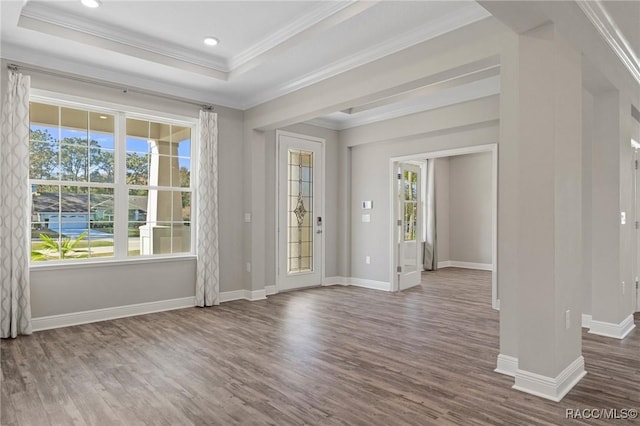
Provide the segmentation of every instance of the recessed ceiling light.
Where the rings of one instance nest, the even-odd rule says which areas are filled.
[[[100,115],[99,118],[104,120],[105,119],[109,118],[105,115]]]
[[[218,45],[219,41],[217,38],[213,37],[205,37],[204,39],[204,43],[207,45],[212,46]]]
[[[81,0],[81,3],[85,6],[91,8],[98,8],[101,4],[102,3],[98,0]]]

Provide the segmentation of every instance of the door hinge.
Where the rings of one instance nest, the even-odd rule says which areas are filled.
[[[634,166],[635,170],[638,170],[639,168],[639,162],[638,160],[634,160]]]
[[[400,273],[402,272],[402,268],[401,266],[397,266],[397,272]]]
[[[397,174],[397,179],[400,180],[402,179],[402,174],[400,173]]]
[[[635,221],[635,229],[640,229],[640,223],[639,221]]]
[[[403,220],[399,219],[397,221],[397,226],[402,226],[402,221]]]

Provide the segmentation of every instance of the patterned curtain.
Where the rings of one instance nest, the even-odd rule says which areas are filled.
[[[200,111],[200,138],[198,168],[197,203],[197,271],[196,294],[196,305],[201,307],[219,305],[219,266],[218,243],[218,167],[217,163],[218,151],[218,141],[217,114],[210,111]]]
[[[2,107],[2,125],[0,145],[0,295],[1,299],[0,330],[0,337],[5,338],[10,337],[14,338],[21,334],[32,334],[31,317],[29,275],[30,237],[29,232],[30,206],[29,167],[29,101],[30,77],[9,70],[8,79],[8,87]]]

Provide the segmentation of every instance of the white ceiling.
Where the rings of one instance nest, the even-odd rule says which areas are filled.
[[[139,1],[103,0],[100,8],[90,9],[81,5],[79,0],[0,0],[1,58],[19,64],[111,83],[123,87],[134,87],[200,102],[246,109],[490,16],[486,9],[515,30],[522,31],[552,18],[538,2],[454,1],[365,1],[349,0],[327,1],[171,1],[155,0]],[[432,81],[422,81],[415,87],[366,105],[355,105],[348,110],[318,118],[313,123],[336,129],[343,129],[500,93],[498,59],[451,72]],[[579,0],[578,4],[596,26],[602,21],[610,39],[623,46],[622,52],[638,66],[637,54],[640,50],[640,2],[619,1],[587,2]],[[201,42],[206,35],[220,38],[219,46],[209,47]],[[587,77],[595,88],[599,80]]]
[[[102,0],[102,7],[95,9],[86,8],[77,1],[1,1],[2,55],[6,59],[69,73],[81,73],[92,78],[159,91],[179,91],[183,96],[205,102],[245,109],[489,16],[485,10],[473,1],[139,1]],[[209,35],[219,38],[221,43],[215,47],[204,46],[202,39]]]

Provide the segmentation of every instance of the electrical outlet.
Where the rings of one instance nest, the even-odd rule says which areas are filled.
[[[246,264],[246,272],[250,273],[251,271],[251,264],[252,263],[248,262]]]
[[[365,256],[365,262],[366,264],[370,264],[371,263],[371,259],[370,256]]]
[[[565,325],[566,329],[569,329],[571,325],[571,317],[570,310],[566,310],[565,315]]]
[[[622,281],[621,287],[622,293],[623,296],[625,293],[625,288],[626,286],[625,281]]]

